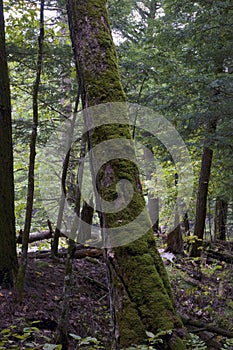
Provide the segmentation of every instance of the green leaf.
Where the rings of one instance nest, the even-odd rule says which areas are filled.
[[[95,338],[89,337],[85,337],[87,338],[83,338],[80,343],[80,345],[89,345],[91,343],[97,344],[99,343],[97,339]]]
[[[34,332],[33,331],[37,332],[41,331],[36,327],[26,327],[23,329],[23,332],[28,333]]]
[[[155,337],[155,335],[151,332],[146,331],[146,335],[150,338],[154,339]]]
[[[44,343],[43,350],[60,350],[62,349],[62,345],[58,344],[60,345],[54,344],[50,344],[46,343],[45,345]]]
[[[7,328],[5,329],[3,329],[0,333],[1,334],[5,334],[3,335],[7,334],[10,334],[11,333],[11,329]]]
[[[23,335],[17,334],[13,334],[13,335],[16,339],[25,340],[30,336],[30,333],[24,333]]]
[[[81,340],[82,338],[78,335],[71,333],[68,334],[74,339],[77,340]]]

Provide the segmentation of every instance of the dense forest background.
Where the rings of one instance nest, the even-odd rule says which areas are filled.
[[[231,152],[232,120],[231,116],[232,106],[232,32],[231,24],[232,16],[231,4],[226,2],[209,2],[185,4],[178,2],[160,4],[155,2],[141,3],[129,2],[116,4],[110,1],[108,5],[112,29],[118,55],[122,83],[129,102],[136,103],[150,107],[162,114],[172,122],[185,141],[192,158],[195,177],[195,187],[188,215],[194,225],[196,197],[204,143],[208,143],[214,151],[208,193],[208,207],[205,231],[213,236],[219,235],[216,214],[218,205],[228,205],[226,234],[230,237],[232,229],[232,196],[231,183],[232,169]],[[19,2],[12,5],[5,2],[6,22],[6,35],[9,67],[11,80],[11,90],[14,150],[15,154],[16,224],[17,230],[23,227],[27,186],[27,173],[29,153],[29,143],[32,119],[32,98],[36,69],[37,46],[39,25],[38,18],[38,4],[29,2]],[[52,2],[46,5],[45,33],[43,63],[39,100],[38,146],[45,144],[49,134],[71,111],[76,98],[77,86],[75,68],[72,58],[72,52],[65,10],[61,5]],[[166,218],[169,214],[169,205],[175,194],[175,170],[171,161],[159,148],[155,153],[156,157],[163,166],[164,175],[169,187],[160,217],[161,225],[166,225]],[[35,200],[32,224],[32,230],[42,229],[46,224],[47,217],[39,201],[39,190],[36,186]],[[216,131],[212,131],[208,124],[214,117],[218,119]],[[151,143],[156,150],[157,145],[149,137],[144,144]],[[151,195],[156,196],[156,189],[150,186]],[[160,201],[164,194],[160,193]]]
[[[145,170],[140,173],[141,191],[153,223],[153,234],[162,255],[168,265],[176,258],[179,264],[174,270],[180,279],[184,266],[192,270],[194,287],[201,290],[208,281],[201,279],[210,259],[212,272],[208,271],[208,278],[216,278],[218,296],[227,300],[232,298],[233,184],[232,146],[233,122],[232,116],[233,106],[233,6],[230,0],[171,1],[137,0],[108,0],[107,7],[111,30],[117,56],[121,83],[127,100],[132,105],[145,107],[168,120],[184,141],[189,154],[193,177],[188,208],[183,209],[176,200],[179,193],[179,200],[185,201],[186,191],[179,182],[182,165],[176,163],[168,149],[151,133],[131,128],[129,137],[142,144],[150,151],[148,157],[145,150],[137,152]],[[81,7],[76,9],[75,1],[51,0],[44,1],[24,0],[2,2],[5,19],[5,37],[1,34],[1,58],[6,54],[10,86],[11,123],[5,124],[5,112],[1,112],[1,142],[0,146],[1,178],[0,195],[2,199],[0,215],[4,219],[0,228],[0,236],[2,243],[0,263],[0,283],[4,289],[14,287],[16,295],[12,300],[17,304],[23,303],[25,290],[29,282],[25,282],[26,269],[30,255],[39,251],[54,263],[63,258],[65,280],[61,318],[58,324],[54,344],[47,339],[47,346],[31,344],[31,349],[68,349],[68,337],[67,320],[73,308],[68,308],[71,283],[75,269],[88,268],[73,262],[75,255],[79,258],[100,259],[102,279],[99,288],[106,291],[110,284],[117,293],[112,292],[112,299],[118,307],[125,298],[125,290],[131,292],[130,277],[124,284],[125,288],[121,296],[113,276],[126,276],[128,265],[118,271],[129,256],[143,255],[142,261],[147,264],[142,242],[132,248],[103,253],[101,231],[104,219],[96,209],[97,203],[94,190],[83,196],[81,192],[82,164],[87,150],[94,138],[82,134],[83,118],[82,110],[85,105],[84,84],[88,92],[86,70],[81,71],[77,47],[82,51],[76,38],[74,14],[81,13]],[[59,137],[60,127],[75,115],[78,119],[79,137],[61,164],[61,182],[51,195],[44,184],[42,189],[39,177],[40,173],[57,175],[51,159],[40,156],[50,141]],[[119,321],[125,317],[129,325],[134,324],[126,312],[115,317],[115,349],[171,349],[172,337],[168,332],[171,328],[183,329],[176,317],[167,327],[162,324],[155,330],[145,326],[147,346],[143,348],[139,324],[135,334],[123,334],[120,341],[116,331],[127,326]],[[232,349],[232,325],[217,322],[217,336],[226,337],[210,345],[193,336],[186,344],[178,342],[176,349],[194,348]],[[65,234],[62,219],[64,209],[63,196],[56,198],[61,186],[70,207],[88,224],[88,228],[79,226],[79,234],[76,244]],[[7,324],[0,325],[2,338],[0,348],[29,349],[24,343],[38,329],[36,316],[26,332],[19,332],[16,346],[13,341],[13,329]],[[109,334],[104,346],[94,335],[88,338],[88,331],[81,330],[81,336],[72,333],[70,349],[81,348],[98,349],[109,348]],[[165,309],[175,314],[169,284],[155,254],[151,252],[168,298]],[[11,147],[11,134],[6,137],[7,124],[12,131],[12,139],[14,187],[14,199],[10,204],[11,196],[9,190]],[[6,98],[7,75],[1,75],[1,111],[10,108]],[[93,18],[104,1],[88,2],[85,16]],[[16,236],[18,263],[10,242],[5,243],[6,228],[10,220],[13,243]],[[115,261],[109,269],[111,275],[106,286],[103,266],[105,259],[111,263],[111,257]],[[129,302],[138,304],[143,320],[143,302],[133,291]],[[15,277],[6,274],[8,257],[12,262]],[[93,88],[95,96],[104,89],[96,84]],[[225,320],[232,319],[232,304],[229,300],[229,313]],[[1,61],[1,72],[7,72],[6,66]],[[147,238],[148,249],[152,249],[151,238]],[[175,297],[181,297],[180,291],[174,289]],[[177,339],[186,338],[176,330]],[[134,173],[134,169],[128,164],[125,168]],[[10,218],[14,201],[14,219]],[[168,270],[170,284],[175,283]],[[109,45],[109,39],[105,39],[104,48]],[[213,322],[207,316],[207,324]],[[5,254],[12,249],[13,255]],[[10,199],[4,203],[6,195]],[[225,289],[221,283],[225,279]],[[2,179],[7,172],[6,181]]]

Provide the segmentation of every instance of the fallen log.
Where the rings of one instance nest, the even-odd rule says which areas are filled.
[[[76,250],[74,254],[74,258],[78,259],[82,259],[87,257],[94,258],[98,258],[102,256],[103,254],[103,250],[98,248],[87,248],[89,247],[85,248],[77,249]],[[48,258],[52,257],[51,255],[51,251],[49,250],[46,251],[33,252],[29,252],[27,257],[32,258],[36,258],[40,259],[44,258]],[[67,256],[67,251],[65,250],[61,250],[63,251],[59,251],[57,257],[55,258],[66,258]]]
[[[29,243],[30,243],[43,240],[45,239],[49,239],[53,237],[53,233],[49,230],[45,230],[45,231],[34,232],[29,235]],[[22,240],[23,234],[21,230],[16,240],[16,243],[21,244],[22,244]]]
[[[231,264],[233,263],[233,255],[230,251],[224,250],[226,251],[216,251],[212,249],[207,249],[205,253],[206,253],[207,257],[212,257],[210,258],[216,259],[220,261],[224,261]]]
[[[28,243],[30,243],[43,240],[46,239],[54,238],[54,232],[50,220],[47,220],[47,222],[49,230],[45,230],[31,233],[29,235],[29,239]],[[21,244],[22,244],[23,236],[23,230],[21,229],[17,238],[16,239],[16,243]],[[61,231],[60,233],[60,237],[66,237]]]
[[[200,331],[198,334],[198,335],[205,343],[206,344],[208,349],[214,349],[219,350],[223,349],[222,346],[222,344],[216,339],[215,339],[217,335],[212,333],[213,332],[204,331]],[[192,331],[193,333],[195,332],[193,331]]]
[[[204,245],[204,249],[205,255],[207,256],[207,260],[209,258],[215,259],[220,261],[224,261],[227,263],[233,263],[233,242],[229,241],[219,241],[219,240],[215,242],[204,242],[203,247]]]

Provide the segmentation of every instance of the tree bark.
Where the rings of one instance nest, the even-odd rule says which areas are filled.
[[[145,332],[148,330],[155,333],[160,329],[164,331],[173,330],[172,335],[165,334],[163,348],[182,350],[186,347],[177,332],[183,326],[175,310],[170,286],[164,266],[156,247],[152,228],[141,237],[135,242],[115,248],[106,248],[106,257],[111,295],[111,301],[114,326],[114,334],[113,349],[122,349],[133,344],[142,344],[147,337]],[[69,24],[81,91],[83,107],[88,107],[109,102],[125,102],[125,97],[120,80],[115,50],[111,35],[106,8],[106,0],[67,0],[67,5]],[[137,167],[134,163],[124,159],[117,159],[107,163],[101,170],[98,181],[98,191],[105,200],[113,201],[116,193],[115,188],[120,179],[125,178],[129,179],[134,189],[134,195],[127,209],[114,214],[101,212],[101,226],[107,228],[115,227],[120,220],[122,224],[132,221],[136,214],[145,206]],[[124,125],[104,125],[93,130],[89,136],[90,148],[106,140],[119,138],[131,139],[130,129]],[[145,215],[144,221],[140,224],[146,227],[151,227],[149,215]],[[132,158],[135,151],[132,147]],[[183,329],[180,334],[184,334]]]
[[[168,233],[166,241],[167,245],[165,251],[171,252],[175,254],[183,254],[184,250],[184,245],[181,227],[180,221],[180,217],[178,209],[178,205],[176,204],[175,210],[175,214],[174,227],[175,227],[172,231]],[[176,173],[175,180],[175,186],[177,186],[178,182],[178,176]]]
[[[202,243],[204,235],[206,215],[207,209],[207,205],[208,187],[210,178],[213,153],[211,146],[212,140],[208,145],[208,139],[215,133],[217,125],[217,118],[213,118],[213,120],[208,123],[207,131],[208,133],[206,137],[205,143],[202,156],[201,164],[201,168],[200,172],[198,190],[196,204],[196,210],[194,231],[194,235],[196,238],[195,242],[191,245],[190,256],[197,257],[201,255],[201,251]]]
[[[88,224],[89,225],[80,225],[79,234],[79,238],[78,238],[80,241],[82,243],[91,239],[91,228],[93,217],[94,211],[94,207],[93,198],[91,198],[90,205],[85,201],[84,200],[83,206],[81,212],[81,220]]]
[[[188,213],[185,213],[184,217],[183,218],[183,222],[185,233],[185,234],[190,235],[190,227]]]
[[[183,254],[184,250],[183,238],[182,235],[181,226],[179,223],[170,233],[169,231],[166,241],[167,246],[165,250],[167,252],[171,252],[175,254]]]
[[[45,239],[49,239],[53,237],[53,232],[52,232],[49,230],[44,230],[46,231],[34,232],[30,234],[28,239],[28,243],[30,243],[43,240]],[[20,233],[18,237],[17,238],[17,244],[22,244],[23,236],[22,238],[23,234],[24,233]]]
[[[13,167],[12,133],[11,116],[10,88],[7,61],[7,57],[5,45],[5,30],[4,25],[3,2],[4,1],[0,0],[0,165],[0,229],[0,285],[6,287],[11,287],[14,285],[18,267],[16,248],[15,223],[14,208],[14,190]]]
[[[228,205],[227,201],[224,200],[220,198],[216,198],[215,209],[215,224],[214,235],[215,239],[224,240],[226,240],[226,231],[227,215]]]
[[[154,233],[159,233],[159,198],[154,196],[149,190],[148,197],[148,207],[149,215],[151,219],[152,222],[154,222],[153,229]],[[146,178],[147,180],[151,180],[152,173],[151,172],[151,168],[153,165],[155,159],[154,156],[152,146],[149,144],[146,149],[144,149],[145,168],[146,170]]]

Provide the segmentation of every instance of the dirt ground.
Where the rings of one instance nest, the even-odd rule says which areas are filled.
[[[190,349],[233,349],[233,341],[231,347],[231,340],[233,332],[233,268],[232,264],[206,257],[201,262],[185,258],[179,258],[175,261],[164,260],[169,274],[178,311],[183,317],[189,332],[194,333],[194,342],[198,341],[196,347],[191,346]],[[40,258],[40,254],[31,253],[29,259],[24,298],[21,304],[15,302],[13,291],[0,289],[0,349],[56,349],[54,343],[54,335],[62,312],[65,259],[53,260],[49,256]],[[88,257],[83,259],[74,259],[73,267],[72,291],[70,297],[69,333],[74,335],[70,337],[70,350],[81,349],[110,349],[111,337],[111,323],[106,272],[103,257],[93,258]],[[206,347],[200,347],[203,340]],[[85,341],[89,344],[89,348],[85,346]],[[195,340],[197,335],[200,340]]]
[[[47,343],[53,344],[53,337],[61,315],[63,298],[64,271],[65,263],[64,259],[57,261],[49,258],[29,258],[24,297],[22,304],[15,303],[14,298],[14,292],[6,290],[0,290],[0,330],[7,329],[12,325],[16,326],[13,333],[17,333],[22,334],[25,327],[34,327],[38,328],[40,332],[32,332],[30,342],[36,344],[34,349],[43,349],[42,344]],[[97,338],[106,349],[108,348],[110,339],[110,319],[108,293],[105,266],[103,262],[103,258],[93,259],[86,258],[74,260],[73,268],[72,294],[70,297],[70,306],[71,310],[69,318],[69,333],[78,335],[82,338],[89,337]],[[77,341],[71,340],[70,349],[76,349]],[[28,347],[24,347],[24,341],[21,345],[19,340],[18,345],[18,349],[28,349]],[[11,338],[16,344],[16,339],[12,336]]]

